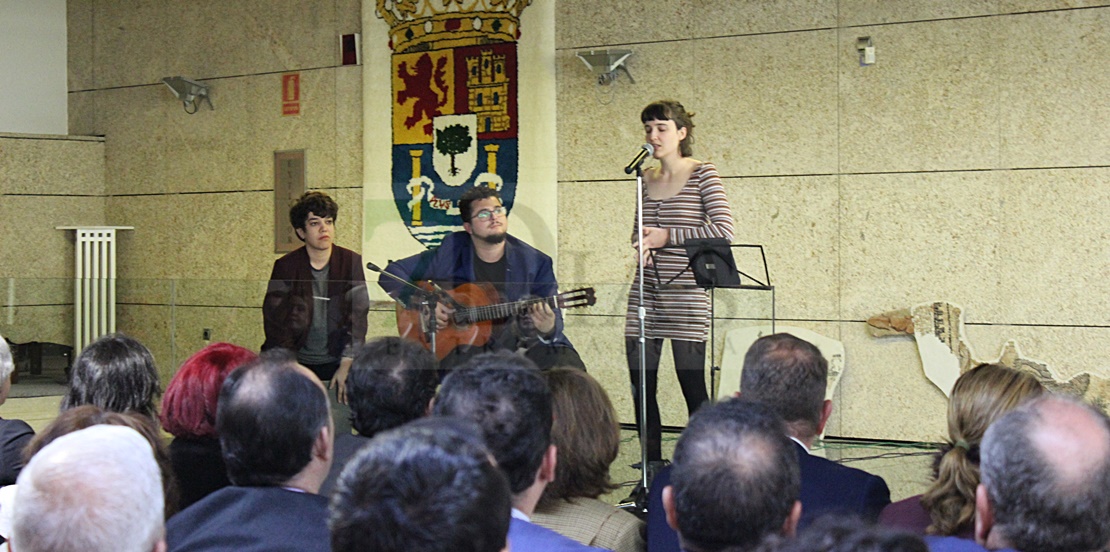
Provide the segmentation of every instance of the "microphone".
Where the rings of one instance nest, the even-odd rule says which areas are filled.
[[[639,168],[647,157],[653,155],[654,151],[653,145],[648,144],[643,144],[640,150],[630,163],[626,166],[624,170],[626,174],[630,174]]]
[[[366,268],[372,271],[377,272],[382,272],[382,269],[372,262],[367,262],[366,264]]]

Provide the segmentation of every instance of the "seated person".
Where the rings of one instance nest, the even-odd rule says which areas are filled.
[[[35,434],[33,430],[25,421],[0,419],[0,486],[11,485],[15,483],[20,471],[24,465],[21,455],[23,449]],[[12,383],[12,378],[15,367],[13,358],[7,341],[0,335],[0,406],[4,403],[8,396]]]
[[[497,191],[485,186],[476,186],[460,196],[459,205],[464,230],[446,236],[437,248],[389,264],[385,271],[410,282],[431,280],[447,291],[469,283],[488,283],[495,289],[499,298],[493,302],[514,302],[528,297],[547,298],[559,293],[550,257],[507,233],[509,223],[508,214]],[[528,357],[543,369],[565,364],[584,368],[581,359],[563,332],[562,313],[541,302],[532,306],[519,325],[524,331],[515,331],[505,319],[494,321],[491,338],[484,344],[458,346],[445,357],[440,351],[441,369],[451,369],[479,353],[502,349],[514,350],[525,349]],[[413,290],[382,274],[378,282],[384,290],[404,305],[411,305]],[[441,300],[437,305],[435,316],[437,329],[447,329],[455,308]]]
[[[333,449],[333,431],[326,390],[318,378],[283,350],[264,352],[260,359],[236,369],[226,379],[221,389],[216,427],[232,486],[216,491],[171,518],[167,524],[167,543],[170,551],[235,551],[242,552],[281,551],[326,552],[331,549],[327,524],[327,498],[316,494],[331,465]]]
[[[559,367],[542,373],[552,393],[554,420],[551,439],[559,452],[554,481],[547,485],[532,517],[535,523],[590,546],[622,552],[644,552],[644,522],[630,513],[598,500],[599,496],[619,487],[610,481],[609,468],[619,453],[620,431],[615,411],[604,389],[586,372],[577,368]]]
[[[84,348],[73,363],[67,390],[61,401],[61,411],[85,404],[91,404],[112,412],[135,412],[149,417],[157,424],[156,398],[161,394],[160,379],[153,357],[148,349],[136,340],[121,333],[102,336]]]
[[[232,370],[257,358],[256,354],[242,347],[227,343],[215,343],[204,348],[186,360],[167,386],[161,407],[161,426],[175,437],[169,445],[169,451],[174,471],[181,493],[180,507],[184,509],[214,491],[230,485],[215,427],[219,392],[224,380]]]
[[[922,535],[956,536],[967,539],[974,539],[975,490],[979,483],[979,457],[981,440],[988,427],[999,417],[1023,403],[1042,394],[1045,390],[1035,377],[997,364],[982,364],[959,376],[953,387],[948,404],[948,440],[942,447],[934,463],[932,484],[923,495],[917,495],[887,506],[880,515],[879,522],[884,525],[909,531]]]
[[[507,480],[502,472],[494,465],[479,428],[471,422],[449,418],[428,418],[377,435],[353,460],[343,472],[331,508],[332,552],[410,552],[499,552],[508,550],[507,535],[510,522],[511,497]]]
[[[397,427],[428,414],[438,381],[434,357],[418,343],[396,337],[380,337],[368,341],[355,357],[347,378],[347,395],[352,415],[352,424],[357,434],[339,434],[335,440],[335,455],[331,469],[319,492],[325,496],[332,496],[337,478],[348,460],[377,433]]]

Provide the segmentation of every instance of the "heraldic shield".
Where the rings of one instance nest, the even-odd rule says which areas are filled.
[[[377,15],[389,24],[392,54],[392,190],[398,212],[413,236],[427,247],[437,246],[446,234],[463,229],[457,202],[460,196],[473,186],[488,186],[499,190],[504,204],[511,212],[515,195],[518,167],[517,62],[516,40],[519,35],[519,14],[531,0],[458,0],[451,2],[416,0],[378,0]]]

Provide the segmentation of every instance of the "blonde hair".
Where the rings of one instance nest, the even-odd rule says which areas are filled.
[[[979,445],[989,425],[1004,414],[1023,403],[1044,393],[1044,388],[1034,376],[997,364],[980,364],[959,377],[953,387],[947,410],[949,439],[942,447],[934,465],[934,482],[922,496],[921,503],[933,521],[926,533],[938,535],[956,535],[968,528],[973,521],[976,489],[980,481],[979,462]]]

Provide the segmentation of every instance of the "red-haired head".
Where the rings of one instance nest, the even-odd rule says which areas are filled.
[[[220,389],[227,375],[237,367],[257,359],[257,354],[240,346],[227,343],[215,343],[204,348],[188,359],[174,376],[167,387],[163,398],[160,418],[164,429],[177,437],[215,437],[216,414]]]

